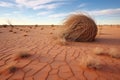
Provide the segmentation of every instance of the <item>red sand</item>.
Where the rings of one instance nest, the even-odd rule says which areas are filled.
[[[100,30],[99,34],[98,34],[95,42],[69,42],[68,45],[61,45],[57,43],[56,42],[55,38],[56,32],[60,29],[57,27],[31,27],[33,28],[25,27],[16,27],[13,29],[13,33],[8,31],[12,28],[9,27],[5,28],[4,27],[0,28],[0,72],[4,69],[6,65],[14,64],[16,66],[20,68],[14,73],[8,74],[10,73],[3,72],[0,75],[0,80],[120,80],[120,59],[110,58],[112,57],[106,56],[97,56],[102,62],[103,66],[104,65],[101,69],[97,70],[92,69],[84,68],[80,65],[79,59],[82,57],[86,58],[86,54],[88,54],[92,55],[92,50],[96,47],[102,47],[108,50],[113,47],[118,48],[120,49],[120,27],[112,26],[114,27],[103,27],[98,30]],[[18,53],[17,51],[22,49],[27,50],[28,50],[31,55],[32,53],[32,56],[26,59],[24,59],[14,60],[14,55]]]

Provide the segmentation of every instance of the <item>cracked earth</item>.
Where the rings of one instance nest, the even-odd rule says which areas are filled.
[[[9,73],[5,71],[1,73],[0,74],[0,80],[120,80],[120,59],[113,58],[109,56],[103,55],[105,56],[100,56],[94,55],[92,50],[96,47],[101,47],[105,49],[106,51],[113,47],[120,49],[120,28],[115,26],[111,27],[104,27],[99,29],[99,33],[96,38],[96,42],[68,42],[67,45],[61,45],[61,44],[57,42],[56,35],[59,30],[60,27],[29,27],[27,26],[23,27],[19,27],[17,26],[13,28],[13,32],[10,32],[11,28],[12,27],[1,27],[0,30],[0,72],[4,70],[5,66],[13,64],[18,67],[19,67],[19,69],[13,73]],[[86,59],[86,55],[93,55],[95,56],[94,60],[98,59],[102,62],[102,66],[103,65],[101,69],[92,69],[84,67],[84,65],[80,65],[81,61],[81,57],[82,58]],[[20,50],[27,50],[32,56],[28,57],[30,58],[14,60],[16,54],[18,54]]]

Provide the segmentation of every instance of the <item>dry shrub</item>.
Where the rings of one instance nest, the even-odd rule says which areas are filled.
[[[26,31],[27,34],[29,31]]]
[[[23,31],[23,29],[20,29],[20,31]]]
[[[101,62],[96,56],[92,55],[85,55],[87,56],[83,56],[80,60],[80,65],[86,68],[94,69],[98,69],[102,68],[102,66]]]
[[[1,70],[3,71],[0,71],[0,74],[7,73],[12,74],[10,73],[14,73],[19,69],[21,69],[13,64],[8,64],[10,65],[4,66],[5,67]]]
[[[120,58],[120,50],[117,48],[110,48],[108,55],[109,55],[114,58]]]
[[[41,30],[45,29],[43,28],[42,26]]]
[[[22,35],[25,36],[29,36],[26,34]]]
[[[13,32],[13,30],[9,30],[9,32]]]
[[[111,48],[107,50],[103,49],[105,48],[99,47],[97,47],[93,49],[93,53],[97,55],[106,55],[110,56],[114,58],[120,58],[120,50],[117,48]]]
[[[55,30],[55,28],[52,29]]]
[[[53,34],[51,31],[50,34]]]
[[[57,39],[56,43],[62,46],[67,45],[68,44],[64,38],[60,38],[62,39]]]
[[[16,27],[16,29],[20,29],[18,28]]]
[[[8,67],[9,73],[13,73],[17,71],[19,69],[17,67],[13,65],[14,66],[10,66]]]
[[[29,28],[32,29],[31,25]]]
[[[28,51],[22,50],[20,51],[16,51],[19,52],[15,55],[15,59],[13,60],[24,59],[29,58],[31,55]]]
[[[8,25],[4,24],[3,27],[6,28],[7,26]]]
[[[53,36],[52,37],[52,38],[56,44],[63,46],[63,45],[67,45],[68,43],[65,38],[61,37],[62,29],[64,28],[61,28],[55,31]]]
[[[52,24],[51,27],[54,27],[54,24]]]
[[[12,32],[16,34],[18,32]]]
[[[38,27],[37,23],[35,26],[36,27]]]
[[[76,42],[85,41],[93,41],[94,40],[97,33],[97,26],[93,20],[93,19],[85,15],[81,14],[72,14],[74,15],[70,15],[70,17],[68,17],[64,23],[63,27],[65,28],[62,29],[61,36],[60,37],[64,38],[68,41],[78,41]]]
[[[103,55],[107,54],[104,49],[105,48],[100,47],[96,47],[93,49],[93,53],[97,55]]]

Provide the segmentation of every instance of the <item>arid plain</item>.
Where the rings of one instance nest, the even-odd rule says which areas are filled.
[[[105,55],[96,55],[96,53],[111,53],[112,50],[114,54],[114,49],[116,50],[115,53],[119,53],[120,51],[120,26],[108,26],[106,25],[98,26],[98,33],[94,42],[66,42],[66,44],[61,43],[57,37],[58,32],[61,27],[52,25],[48,26],[39,26],[35,25],[37,26],[15,26],[14,25],[13,30],[11,26],[1,26],[0,29],[0,80],[120,80],[120,55],[118,55],[117,59],[116,57],[104,54]],[[98,64],[100,64],[99,68],[90,67],[86,67],[86,61],[89,61],[89,59],[94,62]],[[20,58],[18,54],[23,53],[29,54],[29,56],[25,55],[24,55]],[[96,48],[98,52],[94,52],[96,51]]]

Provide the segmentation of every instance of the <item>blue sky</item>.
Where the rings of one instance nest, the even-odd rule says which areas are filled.
[[[39,24],[43,25],[46,24],[62,24],[65,18],[71,14],[82,13],[89,15],[94,19],[97,24],[120,24],[120,0],[0,0],[0,24],[7,24],[9,20],[12,24],[20,25]]]

